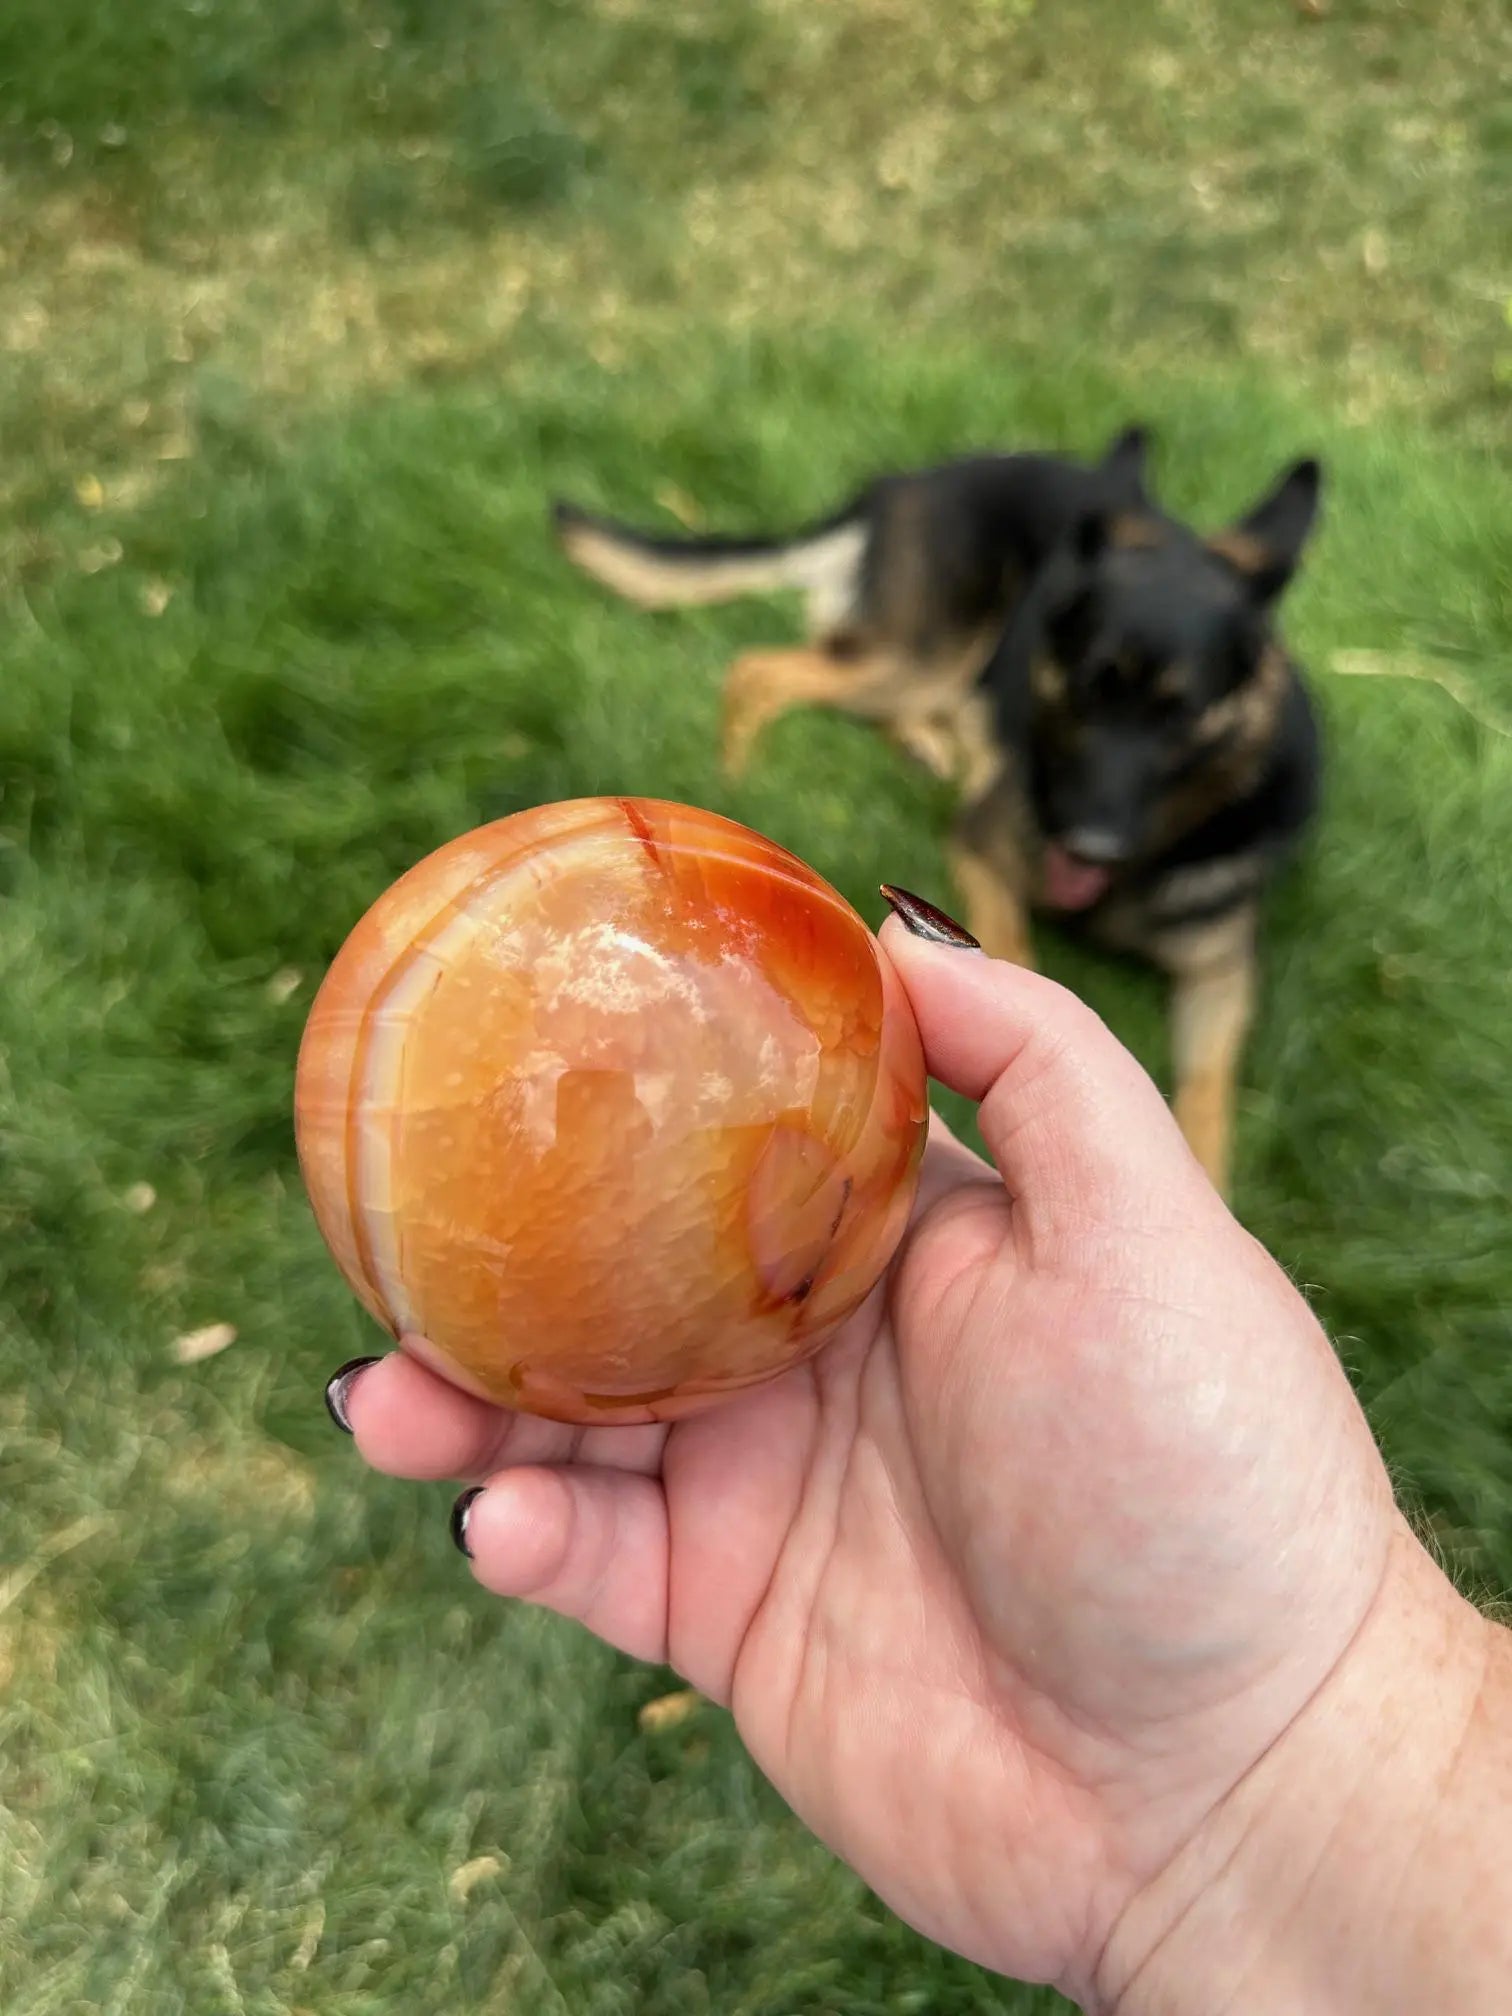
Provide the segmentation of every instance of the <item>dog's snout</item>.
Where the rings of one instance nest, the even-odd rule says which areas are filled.
[[[1063,836],[1061,843],[1066,853],[1088,865],[1113,867],[1125,860],[1130,852],[1128,842],[1119,834],[1109,829],[1088,826],[1075,828]]]

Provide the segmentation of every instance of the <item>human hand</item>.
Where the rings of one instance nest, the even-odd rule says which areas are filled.
[[[882,939],[911,997],[933,1076],[976,1100],[995,1171],[935,1125],[912,1228],[883,1285],[819,1357],[768,1387],[671,1427],[574,1430],[488,1408],[397,1353],[346,1381],[340,1401],[365,1459],[394,1476],[487,1479],[462,1505],[459,1533],[485,1586],[562,1611],[631,1655],[669,1664],[732,1713],[751,1754],[802,1818],[903,1916],[939,1942],[1018,1978],[1053,1981],[1089,2007],[1131,2006],[1185,1907],[1176,1870],[1206,1882],[1200,1851],[1235,1793],[1343,1671],[1414,1547],[1396,1513],[1384,1467],[1332,1348],[1284,1274],[1232,1219],[1194,1162],[1153,1084],[1085,1006],[1049,981],[967,951],[925,944],[890,921]]]

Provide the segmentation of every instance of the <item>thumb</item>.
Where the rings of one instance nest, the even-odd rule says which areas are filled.
[[[1180,1217],[1209,1189],[1154,1082],[1097,1015],[1070,991],[1038,974],[980,953],[921,939],[891,917],[879,935],[913,1007],[931,1077],[978,1103],[981,1135],[1015,1201],[1057,1220],[1094,1216],[1132,1225]]]

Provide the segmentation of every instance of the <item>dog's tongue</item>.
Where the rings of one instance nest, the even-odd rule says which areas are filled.
[[[1111,878],[1108,868],[1078,861],[1057,845],[1050,843],[1045,847],[1042,861],[1043,899],[1050,908],[1068,911],[1078,911],[1089,907],[1105,893]]]

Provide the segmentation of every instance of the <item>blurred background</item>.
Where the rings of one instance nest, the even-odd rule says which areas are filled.
[[[759,605],[648,619],[570,574],[544,532],[553,492],[660,524],[732,529],[816,513],[877,468],[985,445],[1091,449],[1129,418],[1152,422],[1165,501],[1216,525],[1300,452],[1328,458],[1326,523],[1286,617],[1326,718],[1332,760],[1325,822],[1270,912],[1265,1006],[1242,1083],[1236,1204],[1329,1323],[1409,1501],[1464,1587],[1488,1597],[1512,1585],[1512,937],[1512,18],[1499,0],[968,0],[936,17],[903,0],[5,0],[0,27],[0,2001],[7,2016],[718,2012],[725,2016],[1058,2010],[927,1948],[816,1847],[754,1774],[722,1713],[642,1713],[676,1684],[476,1592],[446,1538],[447,1492],[369,1478],[323,1415],[323,1379],[375,1340],[314,1234],[291,1154],[292,1063],[314,986],[354,919],[397,872],[453,832],[535,800],[622,789],[693,799],[744,818],[804,854],[876,922],[883,876],[944,897],[945,793],[857,724],[809,714],[782,722],[737,790],[714,767],[719,672],[734,649],[782,634]],[[1045,955],[1164,1074],[1159,989],[1046,942]]]

